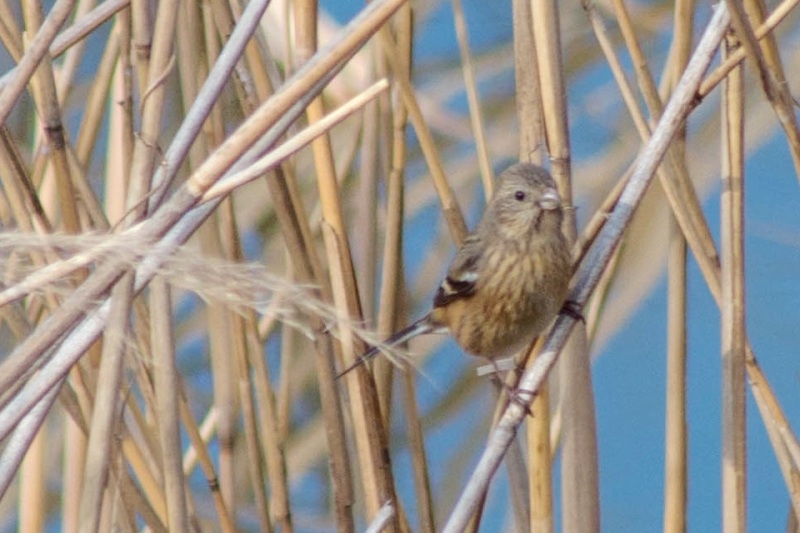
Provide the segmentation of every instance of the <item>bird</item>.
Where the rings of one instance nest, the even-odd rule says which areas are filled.
[[[385,341],[383,345],[396,346],[422,334],[448,332],[462,349],[472,355],[482,357],[492,362],[515,354],[543,332],[564,305],[572,272],[570,246],[562,230],[564,205],[554,180],[546,169],[530,163],[520,162],[510,166],[499,175],[495,189],[475,230],[466,237],[450,264],[445,276],[435,294],[431,311]],[[380,350],[374,346],[337,375],[337,379],[374,357]]]

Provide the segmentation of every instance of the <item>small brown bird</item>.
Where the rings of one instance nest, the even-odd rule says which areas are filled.
[[[506,169],[499,177],[496,189],[475,231],[468,236],[454,258],[434,298],[432,311],[385,341],[389,346],[403,343],[420,334],[448,331],[466,352],[492,360],[512,355],[528,345],[550,323],[564,303],[572,271],[569,245],[561,229],[563,214],[562,201],[553,179],[545,169],[529,163],[518,163]],[[379,349],[372,348],[336,377],[340,377],[377,354]]]

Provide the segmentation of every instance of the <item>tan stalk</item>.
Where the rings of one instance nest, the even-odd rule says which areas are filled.
[[[150,189],[150,182],[156,162],[156,158],[160,155],[159,143],[166,92],[163,76],[167,74],[174,59],[175,37],[175,27],[179,4],[179,0],[167,0],[158,4],[154,25],[151,61],[147,63],[148,70],[142,70],[144,63],[141,59],[137,69],[139,80],[140,97],[144,99],[139,104],[141,115],[141,124],[136,139],[131,163],[130,180],[128,186],[127,207],[132,210],[133,217],[129,220],[128,224],[135,222],[144,214],[146,207],[144,200]],[[133,9],[134,32],[133,37],[135,45],[142,43],[141,36],[136,33],[137,10]],[[140,11],[139,16],[145,16]]]
[[[737,64],[744,60],[746,53],[744,49],[740,48],[719,65],[715,70],[708,74],[698,91],[697,99],[702,99],[714,89],[727,75]],[[779,4],[759,27],[754,32],[756,39],[762,39],[769,35],[785,17],[789,15],[800,1],[800,0],[785,0]]]
[[[58,100],[63,103],[69,96],[74,85],[77,71],[80,64],[83,59],[86,45],[85,40],[79,40],[65,52],[63,60],[59,66],[57,74],[57,90]],[[78,4],[73,15],[73,20],[81,20],[94,8],[95,0],[81,0]]]
[[[42,428],[29,446],[20,471],[20,492],[18,500],[19,518],[19,531],[43,532],[46,521],[46,505],[45,462],[47,454],[47,428]]]
[[[95,75],[94,81],[87,96],[80,128],[75,143],[75,152],[78,160],[83,167],[87,168],[101,127],[101,123],[109,105],[109,94],[112,79],[120,57],[120,48],[119,43],[121,24],[117,23],[111,32]]]
[[[119,16],[119,22],[113,30],[118,34],[119,54],[113,77],[110,98],[115,105],[109,102],[109,134],[106,165],[105,196],[105,210],[110,223],[116,225],[123,218],[125,211],[125,199],[129,180],[130,164],[133,151],[132,83],[129,75],[131,38],[130,31],[130,10],[125,10]],[[83,135],[79,134],[77,146],[81,146]],[[88,155],[86,160],[80,160],[85,167],[88,163]]]
[[[515,0],[513,4],[514,22],[514,54],[516,89],[516,106],[519,125],[519,148],[520,160],[543,164],[545,142],[543,113],[536,51],[531,3],[524,0]],[[533,417],[526,421],[529,523],[526,528],[532,533],[551,533],[553,529],[552,453],[550,446],[550,393],[548,387],[544,387],[531,406]],[[534,350],[528,353],[527,360],[531,364]]]
[[[681,228],[694,255],[698,262],[710,292],[719,306],[720,298],[720,267],[708,227],[701,215],[696,195],[684,196],[684,201],[671,201],[671,206],[679,221],[688,220],[681,215],[691,205],[690,216],[695,222],[695,230],[690,230],[682,223]],[[747,348],[747,371],[753,393],[764,423],[768,426],[774,424],[783,429],[788,429],[788,422],[769,385],[759,367],[748,343]],[[744,57],[743,52],[735,51],[724,61],[722,66],[706,77],[698,90],[699,94],[712,88]],[[770,24],[777,24],[788,12],[780,9],[774,12],[756,34],[757,38],[763,38]],[[776,454],[780,455],[786,451],[779,443],[773,442]],[[662,181],[666,192],[670,192],[670,180]],[[784,469],[784,476],[787,482],[792,476]],[[797,442],[790,430],[784,435],[790,435],[790,440]],[[800,500],[793,499],[793,504],[800,505]],[[789,8],[789,4],[782,4],[782,7]],[[685,199],[696,199],[689,203]],[[721,72],[719,79],[714,78]],[[684,192],[692,190],[684,188]]]
[[[563,530],[568,533],[599,531],[599,497],[595,411],[587,340],[585,328],[579,325],[575,330],[559,366],[559,401],[563,415],[562,440],[562,502]],[[544,122],[553,175],[558,185],[564,202],[570,206],[572,202],[571,166],[565,82],[563,74],[558,2],[548,1],[533,3],[534,36],[538,62]],[[575,214],[565,218],[564,231],[568,238],[574,240],[576,236]]]
[[[332,150],[327,135],[316,139],[312,144],[317,182],[322,208],[323,236],[327,253],[331,286],[337,310],[345,316],[358,321],[363,320],[349,242],[344,221]],[[353,422],[366,503],[367,517],[372,520],[386,501],[395,501],[394,487],[389,460],[385,450],[388,445],[380,413],[376,391],[370,378],[359,372],[364,379],[347,379],[351,401],[350,406]],[[305,63],[317,48],[317,18],[316,5],[311,2],[298,2],[296,6],[297,52],[299,65]],[[346,325],[339,331],[343,338],[342,347],[345,354],[344,361],[351,361],[366,348],[362,342],[353,342],[353,338]],[[320,120],[324,114],[322,98],[318,97],[308,106],[306,113],[310,123]]]
[[[95,403],[88,438],[86,454],[87,459],[84,470],[84,484],[80,499],[79,518],[80,531],[90,533],[98,530],[104,493],[109,477],[109,467],[111,459],[111,441],[115,438],[114,431],[118,426],[116,418],[119,414],[118,396],[121,381],[126,338],[128,329],[129,309],[132,296],[132,284],[120,284],[114,291],[112,315],[104,338],[103,351],[98,372],[98,385],[95,395]]]
[[[762,7],[753,2],[749,2],[750,8],[746,9],[741,0],[727,0],[728,7],[731,12],[732,24],[740,43],[740,47],[744,49],[747,57],[754,66],[761,82],[763,91],[770,102],[784,130],[785,136],[789,146],[796,173],[800,178],[800,133],[795,113],[793,96],[788,89],[783,69],[780,65],[780,58],[774,45],[774,38],[771,34],[767,35],[760,45],[755,35],[754,26],[758,24],[763,20]]]
[[[745,408],[746,402],[745,365],[746,329],[745,325],[744,216],[744,118],[743,69],[741,66],[731,71],[723,85],[722,112],[722,151],[721,244],[721,291],[722,411],[722,502],[723,532],[728,533],[740,533],[747,530],[746,509],[746,429]],[[729,34],[723,48],[725,55],[739,46],[739,40]],[[737,17],[731,11],[735,26]]]
[[[494,185],[494,175],[491,164],[487,143],[483,117],[477,89],[472,56],[470,49],[467,27],[461,0],[453,0],[453,7],[454,21],[461,59],[461,65],[469,108],[469,115],[472,127],[472,131],[475,141],[476,154],[486,197],[490,198]]]
[[[19,61],[12,78],[7,81],[0,96],[0,124],[5,124],[11,110],[37,68],[48,52],[48,48],[55,38],[57,32],[71,12],[76,0],[58,0],[53,6],[47,17],[42,23],[35,36],[29,41],[23,56]]]
[[[404,103],[398,102],[391,115],[391,155],[390,168],[386,182],[386,228],[381,279],[380,306],[377,325],[379,333],[386,334],[396,330],[405,315],[402,311],[401,296],[403,292],[403,224],[405,212],[405,168],[408,155],[406,140],[408,113]],[[408,434],[408,446],[411,454],[416,504],[419,523],[418,531],[431,533],[435,531],[434,502],[431,492],[428,461],[425,450],[422,426],[417,406],[416,377],[412,369],[406,368],[401,375],[406,430]],[[410,80],[413,52],[413,13],[410,5],[406,5],[396,14],[394,27],[397,40],[396,54],[398,63],[403,69],[395,74]],[[375,363],[375,371],[381,396],[385,428],[391,428],[391,383],[393,366],[382,360]]]
[[[467,228],[463,215],[444,172],[444,168],[431,132],[423,116],[413,89],[410,82],[403,75],[403,67],[398,58],[403,57],[394,52],[397,45],[386,28],[380,31],[381,44],[392,72],[396,74],[395,81],[404,105],[416,133],[442,207],[443,214],[452,238],[458,246],[467,235]]]
[[[171,295],[168,283],[161,278],[156,278],[151,285],[150,296],[151,325],[154,374],[154,385],[157,403],[155,413],[158,423],[157,429],[159,434],[162,453],[162,463],[168,520],[167,524],[170,531],[189,531],[188,513],[186,506],[185,483],[182,468],[179,409],[180,383],[175,358]]]
[[[688,438],[686,412],[686,299],[687,295],[686,278],[686,242],[673,220],[668,260],[668,292],[667,363],[665,461],[664,502],[664,512],[663,529],[664,533],[685,533],[687,524],[687,507],[688,473],[687,460]]]

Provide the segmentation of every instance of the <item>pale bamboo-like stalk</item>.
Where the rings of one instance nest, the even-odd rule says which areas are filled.
[[[127,74],[130,70],[130,49],[131,45],[130,22],[130,10],[125,10],[119,16],[119,22],[114,29],[119,47],[118,60],[114,71],[110,93],[112,101],[120,103],[109,110],[109,130],[106,166],[105,188],[106,192],[104,210],[110,224],[115,225],[122,221],[125,211],[125,193],[129,179],[130,163],[133,150],[133,114],[132,81]],[[80,146],[83,136],[79,134],[76,146]],[[86,167],[88,160],[83,160],[79,162]]]
[[[686,415],[687,386],[686,382],[687,320],[686,311],[687,287],[686,256],[687,249],[685,236],[681,235],[673,214],[671,237],[668,253],[668,288],[667,363],[667,410],[666,415],[664,533],[682,533],[686,530],[688,497],[688,435]],[[680,0],[676,5],[674,18],[675,34],[670,52],[671,82],[670,91],[674,88],[689,60],[694,26],[694,0]],[[686,175],[685,127],[672,150],[680,176]],[[661,109],[658,94],[651,94],[647,101],[650,109]],[[654,86],[651,77],[645,76],[646,83],[641,85],[648,87]]]
[[[19,28],[10,23],[15,20],[15,16],[9,7],[6,2],[0,2],[0,40],[15,63],[18,62],[23,54],[23,50],[22,35]]]
[[[87,167],[101,127],[101,121],[106,111],[111,84],[111,80],[120,57],[120,47],[119,43],[120,33],[120,26],[118,23],[112,30],[95,74],[95,78],[91,86],[84,110],[83,119],[75,143],[75,153],[81,165]]]
[[[237,507],[237,480],[235,475],[234,448],[239,433],[238,424],[241,412],[239,398],[240,394],[236,384],[237,366],[231,364],[231,352],[241,339],[234,339],[231,321],[232,317],[228,308],[220,303],[212,302],[207,306],[206,314],[209,344],[209,353],[213,379],[214,408],[218,411],[217,434],[219,449],[217,459],[219,463],[218,474],[221,492],[227,506],[234,514]],[[198,231],[198,235],[204,255],[219,257],[223,255],[218,233],[218,213],[214,213]]]
[[[514,0],[512,4],[514,29],[514,68],[516,84],[516,106],[520,129],[519,134],[520,151],[519,156],[520,161],[532,162],[541,165],[544,161],[545,136],[541,97],[532,18],[531,3],[523,0]]]
[[[665,155],[665,163],[659,171],[659,180],[681,229],[706,276],[711,277],[718,266],[718,259],[715,246],[703,214],[701,206],[689,177],[682,151],[683,142],[681,135]],[[637,65],[637,81],[652,120],[657,120],[663,112],[663,105],[656,89],[652,74],[646,66],[643,53],[635,35],[625,4],[617,0],[614,5],[626,44]],[[616,80],[622,89],[629,112],[637,126],[640,137],[646,141],[650,136],[649,128],[644,126],[644,119],[632,91],[628,88],[623,76],[617,75]],[[686,28],[687,23],[678,27],[680,31],[676,36],[675,51],[671,65],[674,71],[669,76],[675,79],[679,78],[685,67],[680,61],[685,61],[686,48],[691,35],[691,28]],[[617,57],[606,48],[609,61],[613,64],[620,65]],[[618,68],[615,73],[622,72]]]
[[[663,533],[685,533],[687,523],[688,485],[688,436],[686,411],[687,393],[687,319],[686,308],[687,304],[686,239],[672,215],[671,236],[667,259],[668,278],[667,327],[667,365],[665,449],[664,510]],[[670,53],[669,69],[670,91],[674,87],[689,61],[693,31],[694,0],[681,0],[676,3],[674,18],[675,31]],[[645,96],[650,112],[660,115],[663,111],[659,96],[655,91],[655,84],[648,69],[642,69],[639,85]],[[674,173],[684,179],[687,174],[685,160],[685,127],[671,151]],[[631,28],[626,34],[626,41],[632,44],[637,58],[643,56]],[[619,2],[618,13],[625,13],[624,19],[629,20],[623,3]]]
[[[406,205],[405,169],[408,152],[407,140],[408,112],[402,100],[394,99],[386,104],[385,138],[389,153],[388,168],[386,182],[386,207],[380,292],[376,327],[379,334],[387,337],[401,326],[401,322],[407,318],[403,311],[402,299],[404,289],[402,244]],[[410,82],[413,52],[413,13],[409,4],[398,10],[392,25],[397,44],[394,55],[398,69],[394,75]],[[391,427],[394,367],[389,361],[379,360],[372,365],[385,427]],[[392,53],[375,46],[376,62],[384,69],[388,68],[383,54]],[[406,424],[414,423],[408,418]],[[378,256],[372,259],[377,264]]]
[[[79,65],[84,58],[86,44],[84,40],[79,40],[64,53],[65,57],[59,69],[56,88],[59,102],[63,103],[69,95],[73,86]],[[94,8],[95,0],[81,0],[76,7],[73,19],[79,20],[84,18],[90,10]]]
[[[81,230],[75,199],[73,180],[70,174],[66,153],[66,137],[56,90],[55,79],[49,54],[44,54],[39,68],[30,81],[35,102],[40,113],[45,138],[50,149],[49,162],[58,193],[58,205],[63,229],[68,233],[77,233]],[[23,11],[26,27],[31,31],[39,30],[43,25],[41,5],[33,0],[22,2]]]
[[[722,151],[721,242],[721,299],[719,304],[721,312],[722,390],[722,502],[723,532],[728,533],[740,533],[747,530],[746,509],[746,428],[745,407],[746,403],[745,360],[746,353],[744,243],[744,123],[743,66],[731,71],[723,85],[722,112]],[[725,55],[740,45],[737,39],[728,36],[724,50]],[[737,35],[742,28],[736,22]]]

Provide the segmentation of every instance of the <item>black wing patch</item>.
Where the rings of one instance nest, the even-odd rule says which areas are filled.
[[[479,251],[480,247],[474,237],[465,242],[464,246],[455,257],[446,277],[442,282],[439,287],[433,301],[434,307],[442,307],[458,299],[468,297],[474,293],[478,279],[478,263],[481,255]]]

